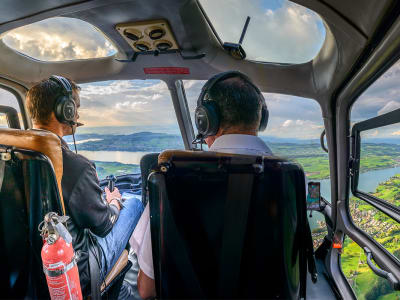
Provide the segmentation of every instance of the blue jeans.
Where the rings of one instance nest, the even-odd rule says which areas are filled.
[[[106,276],[120,257],[128,242],[135,228],[144,209],[143,205],[141,201],[141,196],[130,193],[123,193],[122,196],[125,200],[123,204],[124,207],[121,210],[118,219],[109,233],[103,238],[97,236],[97,240],[103,251],[102,260],[102,273]]]

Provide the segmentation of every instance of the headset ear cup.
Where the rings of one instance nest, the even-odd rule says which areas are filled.
[[[268,123],[269,113],[268,109],[267,108],[266,104],[263,104],[262,107],[261,113],[261,117],[259,129],[258,131],[264,131],[266,128]]]
[[[198,132],[204,137],[213,136],[218,132],[219,126],[219,115],[217,106],[214,102],[205,103],[197,107],[195,113],[195,122]]]
[[[54,111],[57,119],[60,123],[66,123],[73,122],[76,114],[76,109],[75,102],[68,97],[66,96],[62,96],[57,99]]]

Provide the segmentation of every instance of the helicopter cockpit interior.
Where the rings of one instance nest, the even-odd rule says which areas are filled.
[[[63,137],[70,149],[95,162],[100,187],[138,195],[150,207],[156,298],[381,299],[398,299],[400,295],[400,108],[400,2],[392,0],[373,1],[293,0],[165,0],[70,0],[48,1],[4,0],[0,4],[0,250],[1,279],[5,286],[0,293],[0,298],[50,298],[40,259],[41,238],[37,226],[49,211],[65,214],[61,183],[63,171],[60,141],[48,132],[31,130],[33,125],[26,106],[26,94],[31,87],[53,75],[68,77],[80,86],[79,124],[74,135]],[[194,114],[202,88],[212,76],[225,71],[238,71],[247,75],[263,94],[269,113],[267,129],[257,134],[272,150],[274,157],[243,158],[212,153],[198,136]],[[246,231],[230,219],[232,231],[245,232],[234,254],[219,257],[216,249],[225,247],[224,241],[211,245],[229,220],[219,199],[238,196],[250,202]],[[99,298],[116,298],[124,280],[135,290],[138,264],[134,253],[127,251],[107,278],[98,279]],[[313,249],[301,251],[302,239],[310,225]],[[313,251],[317,278],[303,270],[312,269],[308,251]],[[255,178],[234,177],[251,170]],[[247,189],[244,180],[249,180],[257,188]],[[243,183],[243,189],[235,189],[232,182]],[[134,291],[134,299],[140,299],[138,292]]]

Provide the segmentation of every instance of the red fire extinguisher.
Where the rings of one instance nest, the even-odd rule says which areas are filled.
[[[53,212],[49,212],[45,217],[39,229],[43,238],[44,242],[41,253],[44,273],[45,273],[49,290],[50,296],[52,300],[62,300],[66,299],[77,300],[82,300],[82,295],[76,259],[72,245],[72,238],[68,231],[64,225],[66,221],[69,217],[65,216],[59,216]]]

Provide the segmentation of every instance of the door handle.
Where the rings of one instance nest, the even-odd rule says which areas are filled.
[[[381,269],[377,268],[372,261],[373,257],[372,258],[372,253],[370,249],[366,247],[364,247],[364,251],[366,255],[367,259],[367,263],[368,265],[375,274],[388,280],[394,290],[400,290],[400,284],[396,277],[391,273]]]

